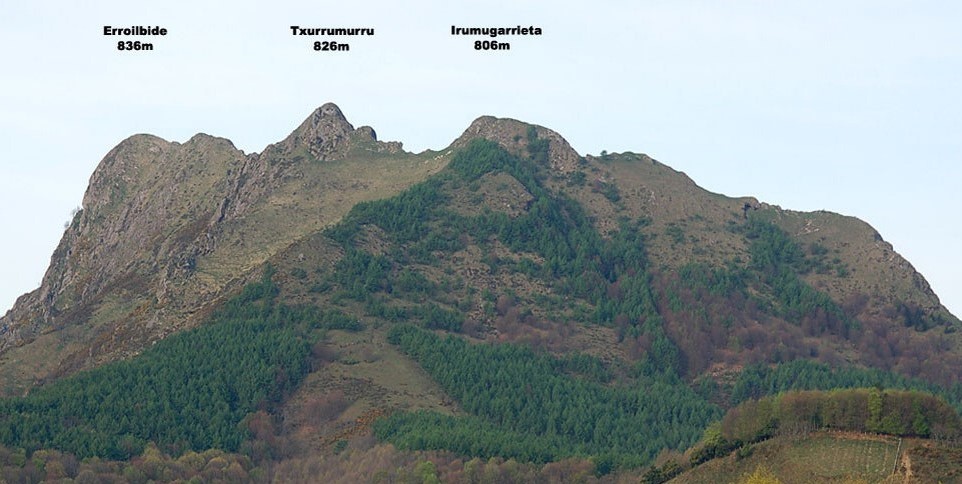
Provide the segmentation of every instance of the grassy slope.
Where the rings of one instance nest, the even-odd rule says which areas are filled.
[[[828,259],[840,258],[853,277],[833,277],[836,273],[807,275],[807,280],[841,302],[854,293],[871,293],[879,297],[881,302],[907,300],[936,311],[944,311],[924,280],[870,225],[856,218],[825,211],[798,212],[762,203],[750,197],[730,197],[709,192],[699,187],[684,174],[643,155],[626,153],[609,155],[605,158],[590,158],[590,167],[587,171],[589,184],[593,179],[610,180],[619,186],[621,199],[614,209],[606,209],[605,204],[596,198],[585,197],[586,207],[601,219],[610,219],[614,215],[651,218],[654,237],[650,247],[652,258],[667,267],[677,267],[693,260],[718,264],[737,256],[747,258],[747,247],[743,240],[725,230],[733,223],[739,223],[743,216],[742,208],[746,202],[793,236],[800,244],[807,246],[813,243],[823,243],[829,251]],[[684,238],[671,237],[668,232],[671,225],[680,228]]]

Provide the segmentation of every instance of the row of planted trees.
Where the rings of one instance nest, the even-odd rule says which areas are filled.
[[[952,407],[939,397],[919,391],[887,390],[876,387],[825,391],[794,391],[747,401],[729,410],[721,421],[707,429],[703,443],[692,455],[692,461],[700,462],[725,454],[742,445],[760,441],[776,435],[799,433],[819,429],[829,429],[906,436],[928,437],[940,439],[956,438],[962,434],[962,420]]]

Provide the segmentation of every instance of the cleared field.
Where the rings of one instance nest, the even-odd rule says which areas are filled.
[[[738,458],[734,456],[717,459],[676,478],[672,483],[732,483],[741,482],[759,467],[767,469],[784,484],[852,482],[878,483],[883,482],[901,482],[901,476],[893,476],[900,442],[896,438],[878,437],[873,435],[820,433],[806,438],[781,438],[757,444],[749,456]]]
[[[865,438],[853,439],[841,439],[826,435],[806,440],[791,448],[785,455],[780,467],[788,475],[819,481],[843,480],[855,477],[873,482],[879,482],[890,476],[895,466],[898,441],[893,439],[877,440]]]

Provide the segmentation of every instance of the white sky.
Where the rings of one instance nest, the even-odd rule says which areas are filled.
[[[145,132],[182,142],[198,131],[228,138],[248,153],[282,139],[317,106],[335,101],[355,126],[372,125],[382,140],[402,140],[409,151],[444,147],[481,114],[510,117],[547,126],[564,135],[579,153],[642,151],[687,174],[706,189],[734,196],[751,195],[792,210],[831,210],[868,221],[925,276],[950,310],[962,317],[962,189],[962,3],[947,1],[578,1],[390,1],[160,2],[9,0],[0,4],[0,253],[0,313],[11,307],[17,296],[38,286],[72,209],[80,204],[89,176],[105,153],[130,134]],[[513,44],[508,52],[475,52],[472,38],[450,36],[450,26],[516,26],[542,26],[542,37],[501,38]],[[316,53],[310,47],[315,38],[291,36],[289,26],[375,27],[374,38],[335,39],[351,43],[350,53]],[[170,34],[153,40],[154,52],[119,52],[114,48],[119,38],[102,36],[103,25],[137,25],[164,25]]]

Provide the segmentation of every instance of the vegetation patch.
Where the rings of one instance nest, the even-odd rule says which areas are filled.
[[[813,288],[802,280],[799,275],[810,272],[816,264],[791,237],[772,223],[752,217],[742,229],[751,242],[750,251],[752,259],[750,265],[760,276],[761,280],[771,288],[777,313],[788,321],[803,325],[809,334],[819,334],[827,332],[847,337],[849,329],[857,326],[828,295]]]
[[[663,448],[681,449],[695,441],[706,423],[719,416],[719,410],[676,381],[648,378],[633,386],[609,387],[559,372],[558,368],[570,368],[589,373],[597,373],[597,364],[590,358],[558,360],[517,345],[472,345],[454,335],[443,338],[425,330],[410,326],[397,326],[389,333],[389,341],[416,360],[471,416],[453,417],[430,413],[397,413],[374,426],[377,437],[410,449],[445,449],[468,455],[512,457],[521,460],[542,462],[570,456],[592,456],[602,473],[617,467],[634,467],[647,463]]]
[[[215,315],[209,324],[168,337],[131,360],[115,362],[59,381],[36,390],[28,396],[0,401],[0,443],[33,451],[42,448],[60,449],[79,456],[124,459],[140,454],[147,442],[155,442],[172,453],[213,448],[235,451],[248,434],[240,424],[244,417],[260,408],[272,406],[293,390],[308,371],[309,342],[302,336],[308,327],[320,327],[325,320],[336,326],[344,326],[345,320],[332,313],[321,319],[318,311],[275,304],[276,289],[267,273],[262,281],[248,286]]]

